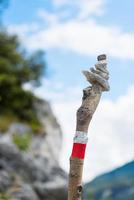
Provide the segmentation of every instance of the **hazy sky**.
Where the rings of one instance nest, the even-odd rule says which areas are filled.
[[[64,133],[63,140],[63,149],[61,153],[61,165],[68,171],[68,160],[72,146],[72,140],[75,129],[75,117],[76,109],[80,106],[82,93],[82,89],[88,85],[80,71],[91,67],[95,64],[97,55],[101,53],[106,53],[108,57],[110,76],[110,83],[111,89],[109,93],[105,93],[92,121],[89,133],[89,140],[85,165],[84,180],[88,180],[101,173],[109,170],[133,159],[134,157],[133,149],[134,133],[134,63],[134,14],[133,10],[134,6],[134,1],[130,0],[125,1],[119,0],[38,0],[11,0],[10,5],[3,17],[4,24],[6,25],[11,33],[17,33],[22,41],[24,46],[31,51],[41,48],[46,51],[46,59],[48,67],[48,78],[42,78],[42,86],[34,92],[39,96],[50,100]]]

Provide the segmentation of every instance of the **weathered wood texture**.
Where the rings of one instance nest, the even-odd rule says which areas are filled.
[[[78,110],[77,113],[76,131],[88,132],[88,130],[89,124],[96,109],[100,100],[102,92],[104,91],[108,91],[109,89],[108,78],[109,80],[109,74],[107,68],[106,55],[101,55],[97,57],[98,61],[94,68],[91,68],[90,71],[83,71],[83,74],[87,77],[87,81],[91,83],[91,86],[83,90],[83,93],[82,104]],[[71,157],[70,160],[70,168],[69,179],[68,196],[68,200],[81,200],[82,198],[82,189],[83,191],[82,184],[82,177],[83,169],[84,159],[82,159]]]

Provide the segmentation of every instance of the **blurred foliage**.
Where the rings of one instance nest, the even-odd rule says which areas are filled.
[[[13,115],[5,114],[7,115],[1,116],[0,117],[0,132],[4,133],[5,132],[6,132],[9,126],[12,122],[18,122],[18,119]]]
[[[10,200],[11,199],[8,195],[4,193],[0,193],[0,200]]]
[[[13,135],[13,143],[22,151],[27,151],[29,148],[31,140],[31,136],[32,138],[31,134],[27,133],[23,134],[17,134],[17,133]]]
[[[23,89],[23,85],[26,83],[32,84],[35,87],[39,85],[40,81],[41,75],[45,73],[45,69],[44,54],[42,51],[38,51],[30,55],[25,53],[27,52],[21,50],[21,46],[17,37],[9,35],[5,32],[0,32],[0,116],[7,116],[3,120],[9,116],[13,115],[16,118],[21,121],[26,122],[32,126],[32,128],[37,130],[40,126],[36,113],[34,109],[34,102],[37,98],[33,94],[32,92]],[[7,120],[7,125],[10,120],[10,116]],[[6,124],[6,122],[3,123]]]

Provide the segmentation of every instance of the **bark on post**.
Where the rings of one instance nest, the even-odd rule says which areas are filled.
[[[95,68],[91,68],[90,71],[83,71],[83,74],[87,77],[87,81],[91,83],[91,86],[83,90],[83,93],[82,104],[78,110],[77,113],[76,134],[75,134],[73,147],[72,154],[70,160],[69,184],[68,189],[68,200],[81,200],[82,198],[82,177],[84,160],[86,145],[88,139],[87,135],[89,124],[96,109],[100,100],[102,92],[105,91],[109,91],[109,83],[108,85],[109,74],[107,69],[107,65],[106,56],[105,54],[97,56],[97,60],[98,60],[97,64],[95,64]]]

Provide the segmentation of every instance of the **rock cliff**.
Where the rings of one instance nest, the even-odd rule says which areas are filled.
[[[21,123],[14,122],[10,126],[7,132],[3,134],[2,132],[0,135],[0,200],[63,200],[67,200],[67,176],[65,172],[61,169],[58,162],[60,151],[61,151],[62,135],[60,127],[54,115],[48,102],[43,100],[39,100],[35,104],[35,108],[39,119],[42,124],[43,130],[41,134],[33,134],[31,129],[28,125]],[[28,149],[24,151],[19,149],[18,142],[23,143],[23,141],[17,138],[22,138],[25,142],[27,141],[25,135],[29,134],[30,136]]]

